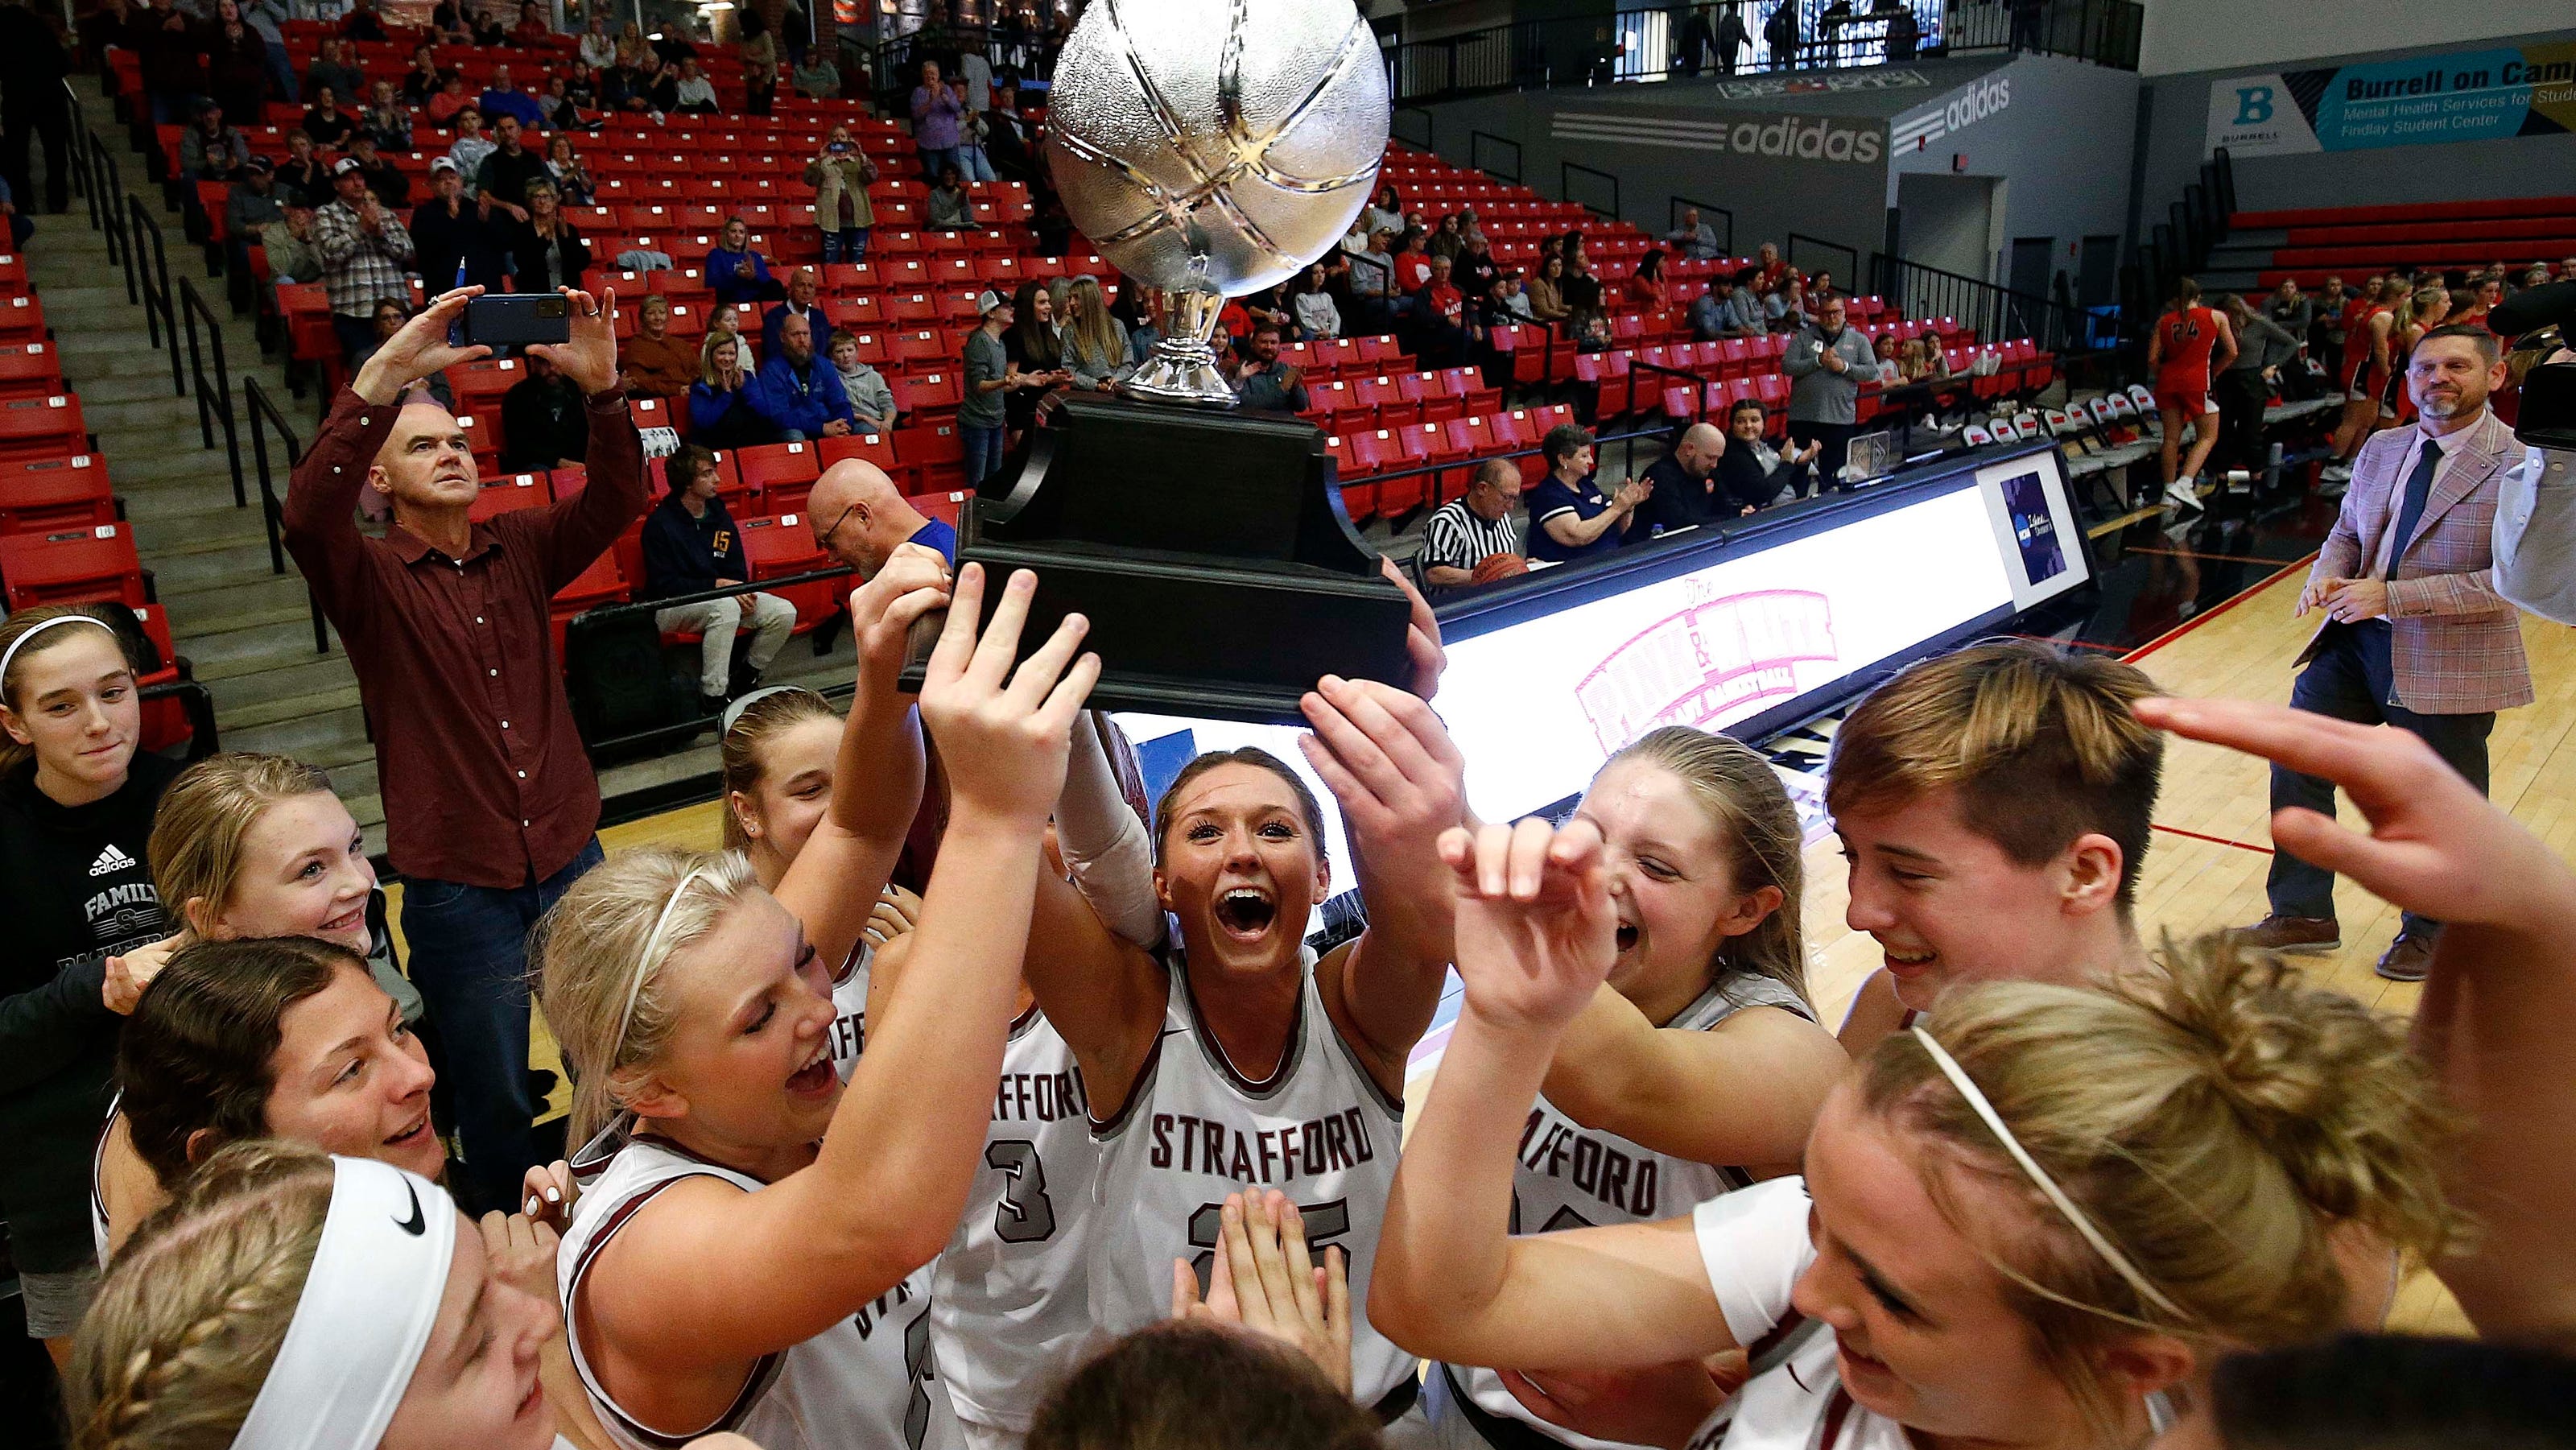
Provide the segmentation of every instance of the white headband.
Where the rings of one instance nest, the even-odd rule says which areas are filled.
[[[1994,1134],[2029,1179],[2098,1255],[2143,1299],[2178,1320],[2187,1322],[2194,1318],[2153,1285],[2070,1198],[2025,1149],[1984,1094],[1949,1053],[1932,1035],[1919,1025],[1910,1029],[1943,1074]]]
[[[728,735],[751,706],[764,698],[783,693],[803,693],[822,698],[818,692],[802,685],[782,684],[755,689],[742,695],[725,708],[719,718],[719,738]]]
[[[456,1244],[456,1211],[448,1193],[420,1177],[377,1160],[335,1156],[333,1195],[313,1263],[282,1345],[245,1420],[232,1441],[232,1450],[372,1450],[379,1442],[415,1371],[439,1310]]]
[[[0,681],[4,681],[9,667],[21,647],[53,626],[74,623],[87,623],[109,632],[112,639],[117,639],[116,630],[104,621],[87,614],[74,613],[50,617],[33,625],[11,642],[4,651],[0,651]],[[117,640],[121,650],[123,641]]]
[[[641,986],[665,940],[673,913],[692,883],[710,874],[708,867],[698,866],[684,875],[666,900],[641,949],[611,1044],[611,1058],[622,1045],[640,994]]]

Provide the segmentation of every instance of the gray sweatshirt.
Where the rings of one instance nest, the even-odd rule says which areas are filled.
[[[1792,380],[1787,416],[1790,420],[1849,425],[1855,423],[1859,384],[1879,380],[1881,371],[1870,339],[1848,324],[1830,343],[1816,324],[1811,323],[1792,336],[1783,359],[1783,369]],[[1827,349],[1841,356],[1850,366],[1839,374],[1824,367],[1819,359]]]

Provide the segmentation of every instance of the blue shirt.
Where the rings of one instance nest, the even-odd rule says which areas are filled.
[[[536,99],[515,90],[488,89],[479,97],[478,108],[488,123],[505,114],[516,117],[527,130],[540,129],[543,119],[543,113]]]
[[[704,265],[705,277],[720,302],[735,303],[758,300],[758,293],[771,278],[765,258],[756,252],[728,250],[720,246],[708,252]],[[737,277],[734,269],[747,255],[752,262],[753,272],[749,279]]]
[[[1572,487],[1552,475],[1527,494],[1529,525],[1527,535],[1528,557],[1535,561],[1566,562],[1613,553],[1621,546],[1619,530],[1607,529],[1591,543],[1571,548],[1557,542],[1544,526],[1549,519],[1569,514],[1578,521],[1592,519],[1610,508],[1610,500],[1597,488],[1596,475],[1587,475]]]
[[[956,561],[957,538],[953,528],[941,519],[931,518],[905,542],[939,550],[953,569]]]

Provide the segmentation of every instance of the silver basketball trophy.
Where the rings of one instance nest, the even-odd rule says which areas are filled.
[[[1165,304],[1166,334],[1120,397],[1075,391],[962,510],[958,556],[998,578],[1018,567],[1038,574],[1022,644],[1033,649],[1068,611],[1086,614],[1103,667],[1094,706],[1296,724],[1299,696],[1324,674],[1404,684],[1409,603],[1350,524],[1322,431],[1295,416],[1239,411],[1210,345],[1225,297],[1282,282],[1335,244],[1373,189],[1390,115],[1381,50],[1349,0],[1093,0],[1059,56],[1048,113],[1050,168],[1073,222],[1133,284],[1157,289]],[[915,661],[926,660],[936,627],[925,619],[914,634]]]
[[[1096,0],[1078,22],[1060,54],[1048,105],[1046,149],[1053,179],[1073,223],[1131,283],[1156,290],[1164,303],[1165,334],[1125,390],[1147,400],[1231,407],[1236,399],[1218,370],[1211,341],[1224,299],[1283,283],[1338,242],[1373,190],[1388,137],[1389,93],[1380,46],[1349,0]]]

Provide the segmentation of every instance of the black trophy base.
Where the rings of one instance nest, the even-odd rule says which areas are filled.
[[[1039,583],[1022,636],[1023,657],[1048,638],[1066,614],[1079,612],[1091,622],[1085,648],[1100,654],[1104,672],[1090,699],[1094,707],[1281,724],[1301,722],[1298,699],[1326,674],[1405,685],[1410,605],[1348,523],[1320,431],[1297,419],[1076,398],[1063,408],[1058,428],[1038,435],[1016,467],[967,504],[960,532],[958,562],[985,566],[987,619],[1011,570],[1032,569]],[[918,686],[933,631],[918,629],[906,686]]]

